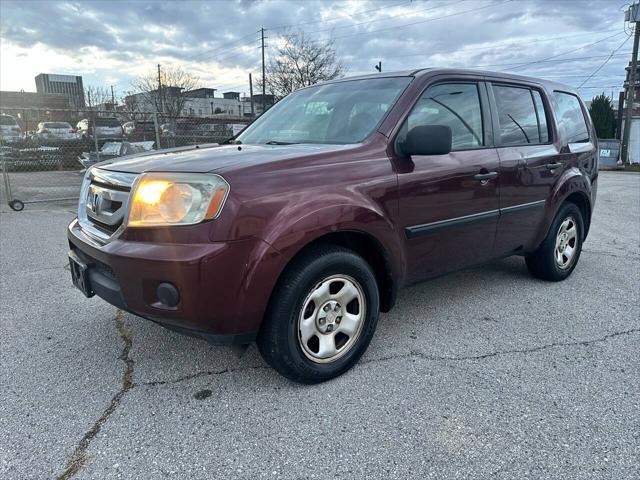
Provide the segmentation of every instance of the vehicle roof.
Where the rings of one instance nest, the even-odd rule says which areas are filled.
[[[375,78],[396,77],[410,77],[421,78],[429,76],[444,74],[445,75],[471,75],[491,77],[498,79],[540,84],[545,86],[550,89],[560,90],[577,93],[573,87],[557,82],[546,80],[542,78],[514,74],[508,73],[474,69],[452,68],[421,68],[421,69],[376,73],[342,78],[329,81],[323,83],[336,83],[344,81]]]

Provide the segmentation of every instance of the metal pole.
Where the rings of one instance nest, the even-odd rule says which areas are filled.
[[[112,108],[115,112],[115,104],[114,89],[112,84],[111,87],[111,94],[112,104]]]
[[[159,64],[157,65],[158,73],[158,95],[159,99],[160,111],[162,113],[164,113],[164,107],[162,95],[161,71],[161,65]]]
[[[265,41],[264,32],[264,28],[261,28],[261,39],[262,61],[262,113],[266,112],[266,86],[265,65],[265,48],[264,39]]]
[[[635,24],[635,30],[630,74],[629,75],[628,89],[624,128],[623,132],[622,143],[621,158],[624,163],[629,163],[629,154],[628,150],[633,107],[636,85],[636,77],[638,62],[638,51],[640,36],[640,25],[637,21]]]
[[[160,138],[158,119],[157,113],[154,112],[154,118],[153,116],[155,130],[156,142],[156,150],[157,150],[161,149]]]
[[[249,73],[249,77],[250,95],[251,115],[252,119],[253,117],[254,119],[255,115],[254,103],[253,92],[252,75],[253,74]]]

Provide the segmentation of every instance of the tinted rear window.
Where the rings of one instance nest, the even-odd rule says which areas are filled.
[[[44,128],[59,129],[69,129],[71,128],[70,124],[69,124],[65,122],[45,122],[43,125]]]
[[[512,145],[535,144],[541,143],[537,114],[532,95],[531,90],[524,88],[495,85],[493,86],[498,112],[500,131],[501,145]]]
[[[579,100],[576,96],[568,93],[560,92],[555,91],[554,94],[557,104],[556,109],[556,113],[559,130],[564,140],[568,143],[589,142],[589,133]]]
[[[10,116],[0,116],[0,125],[11,126],[13,126],[17,125],[17,124],[14,118]]]
[[[96,126],[109,127],[119,127],[121,126],[117,119],[109,118],[96,118],[95,122]]]

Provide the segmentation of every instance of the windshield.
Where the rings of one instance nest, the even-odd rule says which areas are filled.
[[[9,116],[2,115],[1,117],[0,115],[0,125],[11,126],[13,126],[18,125],[13,117]]]
[[[120,124],[117,119],[113,118],[95,118],[95,123],[97,127],[120,127]]]
[[[411,81],[411,77],[390,77],[347,81],[316,86],[303,89],[289,95],[279,102],[253,123],[235,141],[245,144],[311,143],[332,144],[348,144],[361,142],[374,131],[402,92]]]

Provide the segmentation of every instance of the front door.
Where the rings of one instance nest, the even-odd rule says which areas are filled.
[[[490,116],[488,112],[486,87],[483,82],[447,81],[429,87],[422,95],[403,125],[396,143],[400,145],[408,130],[419,125],[445,125],[450,127],[453,135],[452,152],[446,155],[416,156],[406,160],[398,170],[400,223],[405,235],[408,258],[407,282],[409,283],[484,261],[491,257],[499,210],[498,182],[497,175],[499,164],[496,152],[492,145]]]

